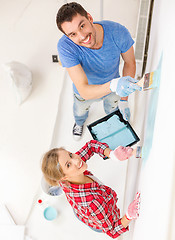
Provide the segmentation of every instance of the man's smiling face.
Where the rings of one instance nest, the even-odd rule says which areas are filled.
[[[66,22],[62,23],[62,26],[61,26],[66,36],[70,38],[75,44],[85,47],[90,48],[94,48],[96,43],[96,31],[93,25],[93,20],[90,14],[88,14],[88,20],[86,17],[82,16],[79,14],[77,14],[77,15],[73,17],[71,22]]]

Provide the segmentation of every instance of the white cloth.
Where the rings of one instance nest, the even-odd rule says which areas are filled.
[[[0,228],[0,239],[5,240],[24,240],[24,236],[25,226],[21,225],[2,225],[1,223]]]
[[[32,239],[24,234],[25,230],[25,226],[23,225],[16,225],[13,219],[5,205],[0,203],[0,239],[5,240],[32,240]]]

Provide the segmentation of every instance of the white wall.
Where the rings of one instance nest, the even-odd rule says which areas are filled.
[[[174,225],[175,223],[175,193],[174,189],[175,163],[175,133],[174,118],[175,114],[174,101],[174,96],[175,82],[173,78],[174,72],[174,58],[175,50],[173,36],[175,36],[174,26],[175,18],[174,12],[175,6],[174,1],[156,0],[154,4],[154,9],[148,58],[147,71],[151,71],[157,68],[162,51],[163,49],[163,54],[161,78],[160,90],[158,99],[157,112],[155,118],[155,123],[153,139],[149,138],[152,143],[152,147],[148,158],[144,160],[141,170],[141,176],[139,184],[141,189],[142,197],[140,218],[136,221],[133,238],[135,240],[159,239],[160,240],[171,240],[175,239]],[[147,121],[145,132],[145,139],[148,138],[150,124]],[[148,98],[148,102],[154,99]],[[154,112],[153,115],[152,121],[154,121]]]
[[[128,28],[133,38],[137,37],[136,36],[137,26],[138,15],[140,0],[94,0],[96,1],[90,0],[91,1],[83,0],[82,0],[75,1],[81,4],[93,17],[95,22],[101,20],[101,16],[104,20],[109,20],[118,22]],[[101,9],[101,7],[102,2],[103,3],[103,7]],[[69,2],[73,2],[71,1],[66,1]]]
[[[104,0],[104,14],[103,18],[106,19],[118,22],[127,27],[129,30],[133,38],[136,38],[137,25],[138,15],[139,8],[140,2],[139,0],[129,0],[131,1],[126,0],[120,1],[122,0],[114,0],[116,1],[110,0]]]

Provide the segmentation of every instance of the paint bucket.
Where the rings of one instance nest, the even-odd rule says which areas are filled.
[[[45,219],[49,221],[51,221],[55,219],[56,219],[57,215],[57,211],[54,207],[50,206],[49,206],[45,208],[43,214]]]
[[[41,182],[41,187],[44,194],[51,197],[57,197],[63,193],[62,188],[58,186],[52,186],[48,184],[44,178],[45,177],[42,177]]]
[[[49,205],[47,201],[42,199],[43,198],[39,198],[37,202],[37,204],[42,212],[43,215],[46,220],[51,221],[55,219],[56,219],[57,215],[57,209],[54,207],[53,207],[52,203],[50,206],[50,203]]]

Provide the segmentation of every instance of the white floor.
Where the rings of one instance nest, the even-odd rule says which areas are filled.
[[[16,224],[27,226],[26,233],[35,240],[52,239],[98,239],[108,239],[108,237],[91,231],[88,227],[82,224],[75,218],[70,207],[65,200],[64,194],[53,201],[47,200],[49,204],[56,204],[58,211],[58,218],[52,222],[48,222],[43,218],[42,213],[36,204],[38,197],[42,196],[40,185],[41,176],[40,163],[40,159],[43,152],[54,146],[64,146],[72,151],[76,151],[87,141],[91,139],[90,133],[85,128],[83,139],[79,142],[75,142],[72,138],[72,127],[74,123],[72,111],[72,96],[71,81],[67,79],[64,83],[64,92],[62,89],[63,69],[59,68],[57,64],[52,62],[52,55],[57,53],[56,44],[61,35],[55,25],[55,16],[58,8],[62,5],[64,1],[44,1],[19,0],[14,2],[8,1],[2,1],[0,12],[1,23],[0,26],[1,35],[0,56],[0,65],[7,62],[16,61],[26,64],[33,74],[33,89],[30,97],[20,106],[16,105],[13,89],[10,86],[4,74],[4,70],[0,67],[0,107],[1,111],[0,128],[0,182],[1,196],[0,202],[4,202],[8,208]],[[106,184],[115,189],[119,198],[118,205],[123,211],[123,205],[127,205],[127,202],[124,203],[124,198],[130,201],[133,196],[129,194],[130,198],[124,197],[126,182],[126,178],[127,162],[121,164],[103,160],[96,156],[89,161],[89,169]],[[130,17],[125,19],[123,23],[130,26],[133,36],[135,36],[135,31],[139,1],[136,1],[130,10]],[[87,124],[105,115],[102,107],[102,103],[98,103],[91,108]],[[93,5],[92,15],[99,20],[99,5],[100,1],[88,1],[80,1],[91,10]],[[103,11],[107,19],[110,12],[109,19],[115,20],[116,16],[116,12],[109,11],[107,4]],[[57,119],[55,127],[54,126],[57,114]],[[140,133],[139,127],[136,132]],[[59,99],[60,95],[64,96]],[[140,122],[135,125],[139,126]],[[135,193],[132,188],[131,192]]]
[[[28,235],[30,236],[35,240],[47,240],[49,239],[54,240],[59,239],[63,240],[74,239],[78,240],[85,239],[83,240],[96,239],[110,239],[107,235],[94,232],[85,225],[75,218],[71,208],[67,202],[64,194],[58,197],[47,197],[43,196],[40,188],[34,199],[33,207],[26,223]],[[70,79],[66,77],[60,102],[59,109],[52,142],[50,147],[63,146],[71,151],[76,151],[88,141],[92,138],[87,128],[85,126],[83,137],[80,141],[77,142],[73,140],[72,133],[72,127],[74,123],[72,108],[72,85]],[[128,163],[127,161],[123,162],[113,162],[110,160],[103,161],[97,154],[90,159],[88,165],[90,170],[102,181],[107,185],[113,188],[117,192],[119,200],[118,201],[118,205],[121,210],[121,214],[123,212],[127,167]],[[58,218],[52,222],[45,220],[42,214],[42,211],[37,204],[37,198],[44,197],[44,201],[45,203],[56,206],[58,212]],[[102,106],[102,102],[92,105],[87,123],[88,124],[106,115],[105,114]],[[129,236],[130,233],[126,233],[123,237],[123,239],[130,239]]]

